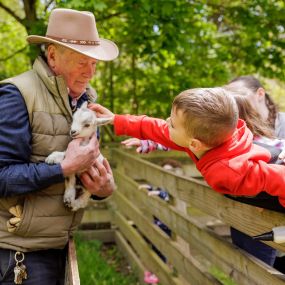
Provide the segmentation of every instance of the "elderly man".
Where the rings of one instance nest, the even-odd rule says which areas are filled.
[[[66,253],[65,248],[69,237],[81,221],[83,210],[74,212],[64,206],[63,200],[65,176],[81,172],[80,180],[95,199],[103,199],[113,193],[112,172],[106,159],[103,165],[95,162],[99,152],[97,139],[94,135],[87,146],[80,145],[80,138],[70,142],[69,129],[72,119],[72,113],[85,101],[94,102],[97,94],[88,84],[95,73],[97,60],[107,61],[115,59],[118,55],[118,48],[113,42],[99,37],[93,13],[64,9],[56,9],[51,11],[46,36],[30,35],[27,39],[29,43],[44,44],[46,48],[45,55],[38,57],[33,65],[33,69],[18,76],[5,80],[0,83],[0,202],[0,284],[52,285],[63,284]],[[64,151],[66,149],[66,155],[61,164],[49,165],[44,162],[46,157],[53,151]]]

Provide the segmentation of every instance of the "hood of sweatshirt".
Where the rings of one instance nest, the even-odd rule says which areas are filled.
[[[246,161],[254,161],[261,160],[265,162],[269,162],[271,155],[269,151],[262,147],[253,143],[253,135],[247,127],[245,122],[241,118],[238,122],[236,130],[231,138],[221,145],[210,150],[199,160],[196,163],[197,169],[202,172],[207,171],[207,168],[214,163],[220,162],[226,164],[231,168],[238,168]]]

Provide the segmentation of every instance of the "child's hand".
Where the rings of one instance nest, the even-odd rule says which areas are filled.
[[[283,161],[284,164],[285,162],[285,150],[284,150],[279,154],[278,158]]]
[[[142,149],[141,140],[136,138],[131,138],[127,139],[121,142],[121,144],[122,144],[128,148],[130,148],[134,146],[134,147],[138,147],[136,148],[136,152],[141,153]]]
[[[96,112],[96,116],[99,118],[106,118],[110,117],[111,119],[110,123],[113,123],[114,117],[114,113],[113,113],[109,110],[101,105],[96,103],[92,103],[88,105],[88,108]]]

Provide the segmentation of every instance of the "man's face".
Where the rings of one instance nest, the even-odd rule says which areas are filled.
[[[176,110],[172,107],[171,115],[167,120],[169,131],[170,139],[175,143],[180,146],[189,148],[189,145],[190,138],[186,133],[186,132],[184,124],[184,116],[182,111],[180,110]]]
[[[69,89],[69,95],[74,98],[80,96],[86,89],[87,85],[91,79],[94,75],[96,70],[96,59],[93,59],[68,49],[55,47],[54,54],[54,59],[53,63],[54,65],[53,70],[56,75],[62,75]]]

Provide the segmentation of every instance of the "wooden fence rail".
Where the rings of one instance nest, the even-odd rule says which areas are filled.
[[[70,238],[68,244],[68,250],[66,263],[65,278],[65,285],[80,285],[80,279],[79,274],[77,261],[75,244],[73,238]]]
[[[194,285],[221,284],[220,272],[224,274],[236,284],[247,285],[285,285],[284,275],[233,245],[228,238],[220,235],[208,225],[210,221],[221,221],[228,226],[231,226],[249,235],[254,235],[269,231],[275,226],[284,225],[284,214],[258,208],[237,202],[227,198],[213,191],[202,179],[178,175],[164,169],[152,161],[161,159],[154,155],[142,156],[137,155],[133,152],[128,152],[118,149],[114,149],[111,156],[117,165],[114,174],[118,188],[110,201],[113,220],[116,226],[115,239],[119,246],[123,249],[131,263],[136,265],[141,281],[145,270],[155,273],[160,279],[160,284],[167,285],[190,284]],[[169,202],[163,200],[156,196],[147,196],[147,189],[138,189],[141,183],[147,183],[165,188],[171,197]],[[154,216],[171,230],[171,236],[165,233],[154,222]],[[158,155],[163,156],[172,156],[190,164],[190,160],[185,160],[185,157],[169,152]],[[285,246],[268,241],[269,245],[285,252]],[[156,254],[157,250],[165,259],[161,258]],[[193,173],[193,177],[198,175],[196,169]]]
[[[90,200],[88,206],[85,210],[82,222],[79,228],[79,231],[81,240],[99,240],[104,243],[114,243],[115,241],[114,231],[111,227],[111,215],[107,204],[108,198],[102,201],[98,201]],[[76,250],[76,246],[73,238],[70,238],[68,244],[68,250],[66,264],[65,281],[65,285],[80,285],[80,279],[78,267],[77,257]]]

